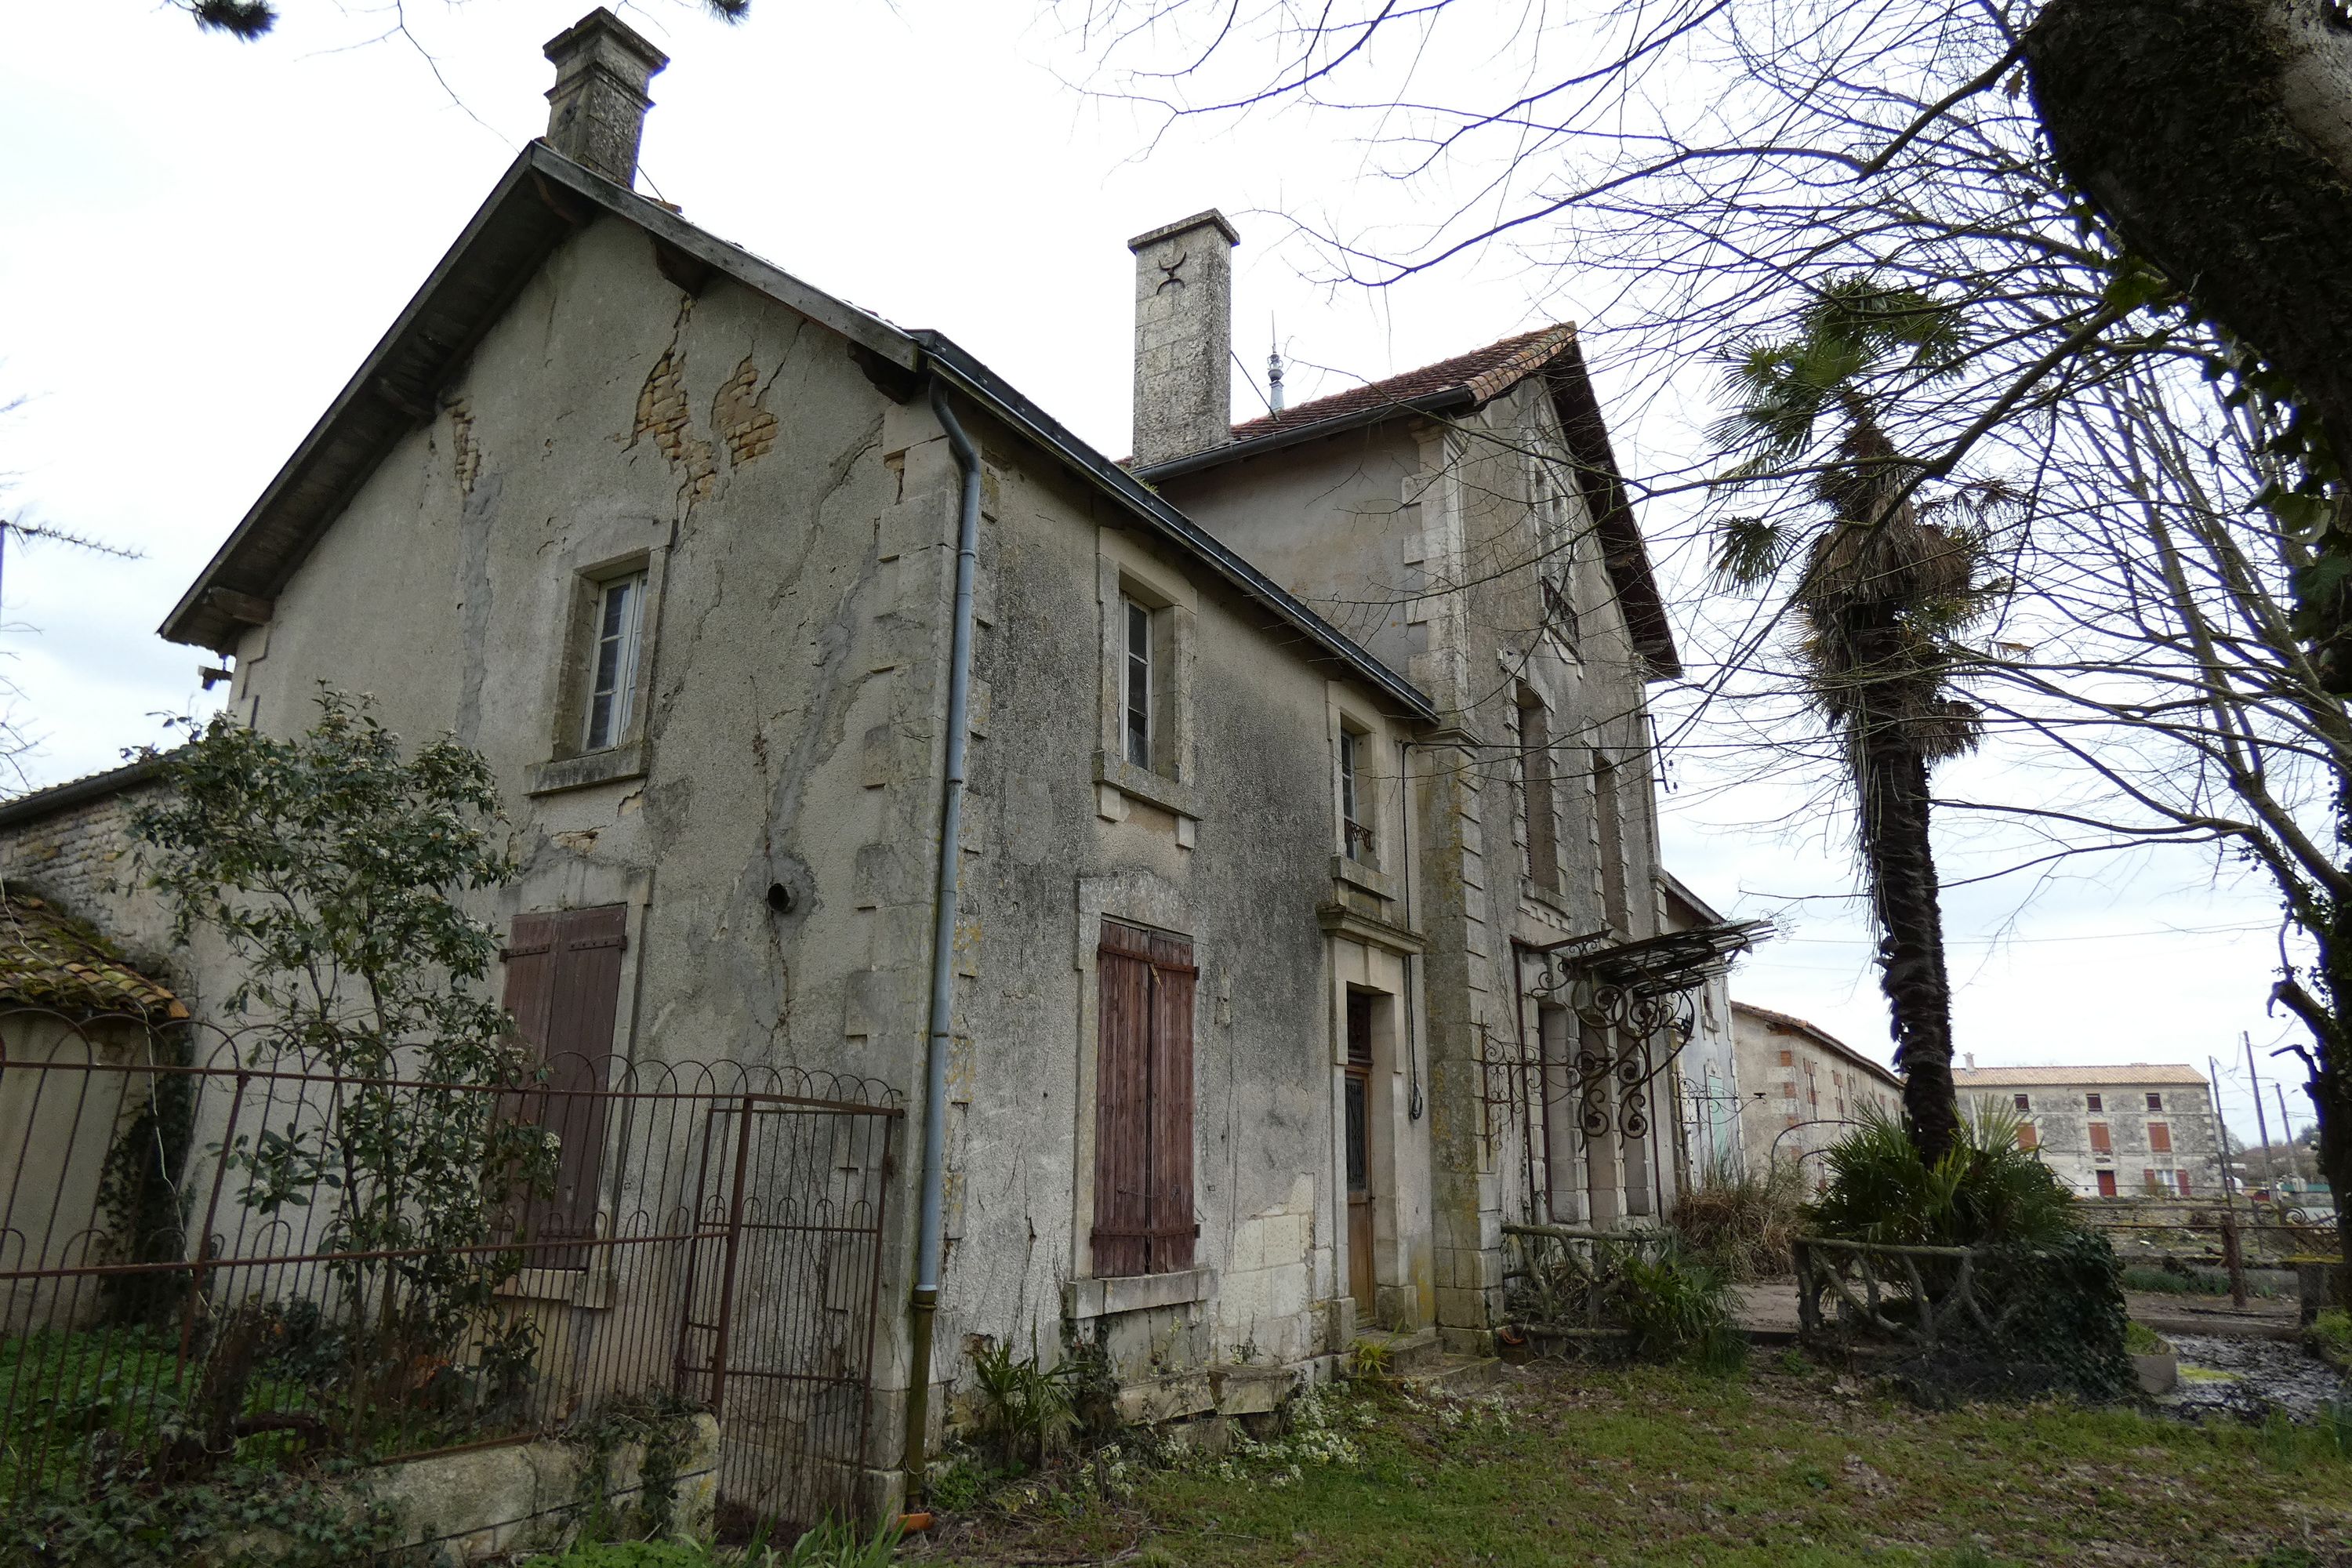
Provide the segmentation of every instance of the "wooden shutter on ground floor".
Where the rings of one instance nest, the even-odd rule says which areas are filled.
[[[1196,974],[1189,940],[1106,919],[1097,952],[1097,1119],[1095,1157],[1094,1273],[1100,1278],[1190,1269],[1194,1260],[1192,1034]]]
[[[554,1131],[561,1141],[553,1194],[530,1203],[524,1216],[527,1239],[546,1242],[580,1241],[595,1237],[607,1103],[595,1092],[607,1086],[625,939],[625,907],[611,905],[588,909],[533,913],[516,916],[505,952],[505,1002],[519,1035],[530,1047],[540,1073],[537,1083],[523,1096],[522,1119]],[[585,1251],[575,1247],[532,1254],[530,1264],[541,1267],[583,1267]]]

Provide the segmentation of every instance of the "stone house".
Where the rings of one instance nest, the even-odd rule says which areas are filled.
[[[1138,238],[1136,457],[1111,462],[939,332],[902,330],[814,289],[629,189],[657,51],[602,10],[554,40],[550,135],[528,148],[164,623],[164,635],[231,661],[230,712],[271,733],[304,728],[320,682],[372,695],[388,724],[477,747],[502,780],[523,868],[479,910],[508,940],[509,1002],[551,1058],[772,1060],[877,1079],[906,1094],[921,1127],[894,1173],[873,1372],[872,1496],[897,1496],[902,1426],[935,1436],[976,1343],[1100,1347],[1132,1417],[1250,1409],[1264,1376],[1325,1375],[1363,1331],[1479,1354],[1506,1314],[1506,1221],[1654,1222],[1672,1206],[1682,1161],[1668,999],[1720,974],[1746,935],[1660,897],[1646,686],[1679,666],[1574,333],[1564,325],[1237,427],[1227,417],[1232,226],[1213,212]],[[0,871],[36,885],[121,852],[121,799],[148,776],[136,768],[8,807]],[[75,896],[125,942],[162,946],[161,911],[121,880]],[[174,977],[199,1009],[231,988],[196,950]],[[605,1172],[581,1219],[597,1224],[625,1173]]]
[[[2208,1078],[2186,1063],[1976,1068],[1973,1057],[1953,1074],[1964,1110],[2004,1112],[2020,1119],[2019,1140],[2079,1197],[2200,1196],[2221,1193],[2221,1136]]]
[[[1736,1000],[1730,1005],[1738,1081],[1745,1095],[1740,1112],[1740,1135],[1747,1169],[1759,1172],[1772,1159],[1797,1163],[1837,1142],[1870,1110],[1896,1121],[1902,1116],[1903,1080],[1888,1068],[1805,1020]]]
[[[53,902],[12,886],[0,890],[0,1270],[72,1270],[100,1260],[107,1238],[85,1221],[99,1207],[110,1162],[135,1127],[148,1099],[151,1036],[189,1016],[182,1001],[88,923],[67,915]],[[95,1280],[70,1275],[57,1279],[12,1278],[0,1286],[0,1331],[11,1335],[81,1326],[100,1305]]]

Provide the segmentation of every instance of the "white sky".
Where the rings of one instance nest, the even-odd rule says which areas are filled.
[[[585,0],[408,1],[409,18],[448,87],[404,39],[369,43],[389,18],[362,1],[286,0],[279,32],[254,46],[207,36],[151,0],[16,8],[0,66],[0,142],[10,149],[0,239],[0,400],[26,399],[0,426],[1,507],[144,552],[129,564],[37,546],[9,552],[0,647],[21,694],[12,715],[40,744],[22,763],[36,785],[90,773],[158,733],[154,715],[198,708],[199,651],[162,643],[152,629],[375,341],[545,114],[542,43],[586,9]],[[1272,320],[1288,342],[1293,402],[1422,363],[1555,318],[1579,319],[1574,297],[1549,298],[1503,264],[1429,279],[1382,297],[1323,289],[1284,214],[1312,216],[1347,230],[1412,216],[1403,194],[1301,112],[1182,128],[1146,153],[1144,124],[1068,87],[1087,63],[1034,0],[758,0],[749,24],[730,30],[683,1],[649,0],[624,13],[672,55],[646,136],[643,181],[709,229],[900,324],[944,330],[1108,454],[1127,449],[1131,234],[1215,205],[1241,227],[1234,318],[1242,357],[1260,375]],[[2264,1050],[2293,1034],[2263,1008],[2276,947],[2263,890],[2180,857],[1953,887],[1947,900],[1959,1045],[1983,1063],[2225,1059],[2231,1120],[2252,1131],[2240,1031]],[[1887,1032],[1853,890],[1846,824],[1780,782],[1700,789],[1747,766],[1736,751],[1669,762],[1679,790],[1664,797],[1669,864],[1727,915],[1777,914],[1784,932],[1735,973],[1735,994],[1812,1020],[1884,1059]],[[1681,461],[1701,409],[1616,420],[1621,458]],[[1658,548],[1679,619],[1703,614],[1694,552]],[[1996,868],[1964,828],[1938,838],[1948,883]],[[1969,790],[2001,789],[2004,763],[1986,759]],[[1644,516],[1654,541],[1672,538],[1675,519]]]

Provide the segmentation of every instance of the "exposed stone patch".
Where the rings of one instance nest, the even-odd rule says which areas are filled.
[[[680,474],[680,499],[688,509],[709,497],[715,485],[716,463],[711,445],[694,432],[683,379],[687,355],[679,344],[694,304],[690,297],[682,300],[670,343],[647,375],[638,395],[634,425],[626,448],[649,436],[673,470]]]
[[[474,423],[467,399],[459,396],[446,405],[451,423],[455,477],[462,497],[471,497],[481,467],[482,453],[472,434]]]
[[[712,424],[727,445],[731,467],[740,467],[765,454],[776,443],[779,419],[765,407],[766,389],[759,384],[754,357],[747,354],[713,399]]]

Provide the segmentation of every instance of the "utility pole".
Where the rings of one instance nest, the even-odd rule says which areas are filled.
[[[2262,1087],[2251,1042],[2250,1033],[2242,1032],[2242,1040],[2245,1049],[2259,1132],[2265,1153],[2265,1162],[2274,1198],[2277,1183],[2276,1159],[2272,1153],[2267,1131],[2266,1116],[2260,1093]]]
[[[2230,1154],[2230,1135],[2221,1111],[2218,1083],[2218,1065],[2214,1058],[2209,1055],[2209,1082],[2211,1091],[2211,1110],[2214,1121],[2223,1191],[2226,1206],[2234,1190]]]
[[[2295,1163],[2294,1139],[2282,1082],[2274,1079],[2273,1086],[2277,1100],[2282,1121],[2282,1136],[2288,1152],[2289,1172],[2300,1181],[2299,1170]]]
[[[2232,1182],[2230,1166],[2228,1129],[2221,1114],[2218,1081],[2218,1063],[2209,1054],[2209,1081],[2212,1095],[2212,1106],[2221,1152],[2225,1205],[2221,1226],[2223,1261],[2229,1277],[2233,1307],[2243,1311],[2247,1300],[2240,1235],[2232,1197]]]

